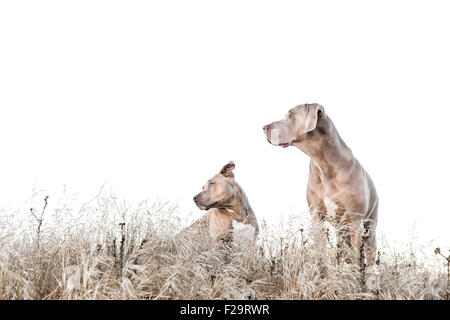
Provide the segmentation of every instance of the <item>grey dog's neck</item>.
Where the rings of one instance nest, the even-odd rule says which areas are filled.
[[[341,167],[353,159],[352,151],[347,146],[338,133],[333,123],[329,117],[327,116],[319,120],[317,128],[312,131],[307,133],[306,137],[300,141],[297,141],[291,144],[300,149],[310,157],[312,161],[318,168],[322,176],[327,176],[335,174]]]

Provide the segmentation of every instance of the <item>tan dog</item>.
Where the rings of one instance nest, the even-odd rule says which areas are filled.
[[[235,167],[234,162],[230,162],[223,167],[221,171],[210,179],[203,187],[203,191],[196,195],[193,199],[197,206],[202,210],[207,210],[206,214],[185,229],[187,231],[199,229],[207,230],[212,239],[217,240],[221,240],[230,235],[233,227],[233,220],[243,224],[250,224],[254,229],[254,236],[256,239],[259,229],[256,217],[243,190],[236,182],[232,171]]]
[[[306,153],[311,159],[310,164],[309,179],[307,187],[307,201],[310,208],[317,210],[321,219],[333,217],[347,225],[350,231],[350,235],[341,235],[350,246],[360,249],[363,231],[367,232],[366,258],[369,263],[373,262],[376,249],[375,229],[377,220],[378,204],[378,199],[375,187],[371,179],[339,135],[332,121],[325,113],[323,106],[314,103],[299,105],[289,111],[284,119],[267,125],[263,129],[269,142],[274,145],[285,147],[294,146]]]

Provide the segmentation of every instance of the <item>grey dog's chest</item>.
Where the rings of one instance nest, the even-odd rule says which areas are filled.
[[[323,208],[328,218],[333,219],[339,216],[347,209],[345,205],[348,194],[347,196],[346,188],[338,185],[333,179],[330,179],[323,175],[319,175],[312,173],[310,179],[308,187],[318,199],[320,199],[323,204]]]

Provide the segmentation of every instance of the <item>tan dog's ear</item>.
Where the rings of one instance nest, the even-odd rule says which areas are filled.
[[[306,104],[307,110],[307,111],[305,119],[305,127],[304,132],[309,132],[315,129],[317,125],[318,120],[324,116],[324,107],[316,103],[313,104],[307,105]]]
[[[232,171],[235,167],[235,165],[233,161],[231,161],[223,167],[220,172],[223,176],[228,177],[234,177],[234,175]]]

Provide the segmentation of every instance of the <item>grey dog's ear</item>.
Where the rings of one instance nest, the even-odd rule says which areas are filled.
[[[315,129],[317,125],[318,120],[322,118],[323,118],[324,114],[325,114],[324,107],[316,103],[312,103],[314,104],[306,104],[307,109],[306,113],[305,122],[305,127],[304,132],[309,132]]]
[[[233,161],[231,161],[223,167],[220,172],[223,176],[228,177],[234,177],[234,175],[232,171],[235,167],[235,165]]]

